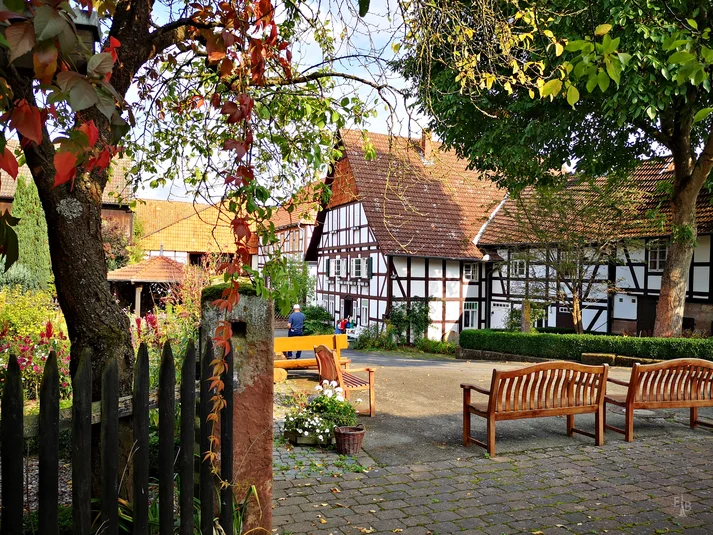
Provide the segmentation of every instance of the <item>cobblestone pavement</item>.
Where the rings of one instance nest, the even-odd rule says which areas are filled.
[[[706,429],[688,430],[688,413],[637,414],[635,442],[627,443],[617,433],[607,432],[605,446],[597,448],[587,439],[566,437],[562,419],[540,419],[512,422],[498,429],[498,458],[486,459],[481,448],[460,446],[461,411],[458,386],[463,377],[484,383],[492,372],[493,363],[402,361],[350,352],[355,365],[378,365],[377,397],[379,402],[376,419],[363,419],[368,428],[364,452],[352,460],[331,450],[304,447],[294,448],[279,439],[275,441],[273,533],[277,535],[358,535],[364,533],[400,533],[407,535],[481,534],[496,535],[515,533],[554,535],[569,533],[645,534],[682,533],[713,535],[713,433]],[[307,374],[277,388],[275,418],[283,418],[291,393],[297,390],[309,392],[313,386]],[[623,425],[623,417],[611,409],[607,418],[615,425]],[[577,425],[586,430],[593,425],[583,415]],[[629,370],[611,370],[626,379]],[[711,420],[711,411],[700,414]]]
[[[440,535],[453,533],[494,535],[520,533],[543,535],[571,533],[603,533],[654,534],[678,532],[703,535],[713,533],[713,435],[704,431],[684,438],[660,436],[633,443],[611,440],[602,448],[586,445],[535,450],[492,459],[477,457],[403,466],[373,467],[366,456],[359,459],[360,469],[345,469],[336,453],[301,447],[291,452],[278,444],[278,462],[302,460],[303,469],[282,470],[275,480],[273,532],[282,535],[357,535],[363,533],[402,533],[406,535]]]

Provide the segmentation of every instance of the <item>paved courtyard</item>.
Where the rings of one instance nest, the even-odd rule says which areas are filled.
[[[635,442],[625,443],[622,436],[608,431],[605,446],[597,448],[585,437],[566,437],[562,417],[505,423],[498,430],[498,458],[488,459],[481,448],[460,446],[460,381],[487,385],[493,367],[517,367],[523,364],[422,360],[349,352],[355,366],[369,365],[377,368],[377,417],[359,419],[368,427],[363,452],[355,458],[338,456],[335,452],[314,448],[294,448],[277,439],[275,449],[274,533],[282,535],[315,534],[401,533],[418,535],[455,533],[496,535],[514,533],[546,534],[573,533],[713,533],[713,433],[703,429],[692,431],[685,425],[688,411],[672,411],[642,414],[636,421]],[[314,377],[307,373],[288,384],[307,390],[314,384]],[[623,417],[613,410],[607,418],[615,425],[622,423]],[[577,426],[586,429],[594,423],[585,417],[577,418]],[[611,375],[626,379],[630,370],[613,369]],[[484,425],[474,419],[474,431],[483,433]],[[702,416],[713,420],[713,411],[700,411]]]

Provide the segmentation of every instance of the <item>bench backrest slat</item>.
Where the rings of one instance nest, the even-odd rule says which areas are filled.
[[[504,371],[494,370],[491,385],[491,393],[489,410],[493,412],[515,412],[597,405],[603,401],[604,387],[608,370],[608,365],[592,366],[569,362],[548,362],[514,370]]]
[[[713,399],[713,362],[701,359],[676,359],[669,361],[652,364],[643,364],[635,363],[632,370],[629,393],[629,401],[640,402],[681,401],[696,401]]]

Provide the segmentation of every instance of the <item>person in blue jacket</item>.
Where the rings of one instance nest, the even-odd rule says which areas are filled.
[[[303,336],[303,331],[305,319],[305,315],[301,312],[301,308],[299,304],[295,304],[293,307],[293,312],[288,317],[288,337],[299,336]],[[286,359],[292,359],[292,352],[289,350],[286,354]],[[301,358],[301,351],[296,351],[296,359]]]

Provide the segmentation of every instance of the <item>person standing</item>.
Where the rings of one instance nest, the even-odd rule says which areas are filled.
[[[288,337],[299,336],[303,336],[303,331],[305,319],[305,315],[301,312],[301,308],[299,304],[295,304],[293,307],[293,312],[288,317]],[[286,354],[286,359],[292,359],[292,352],[289,350]],[[296,359],[301,358],[301,351],[296,351]]]

